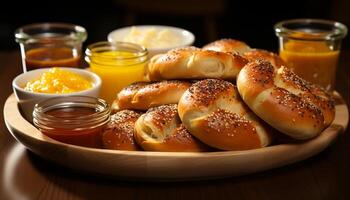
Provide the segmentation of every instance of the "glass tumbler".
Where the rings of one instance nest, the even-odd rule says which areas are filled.
[[[81,66],[82,44],[87,39],[87,33],[85,28],[73,24],[61,23],[38,23],[36,24],[31,24],[20,27],[15,32],[15,39],[19,44],[21,53],[23,70],[24,72],[35,69],[50,67],[77,67]]]
[[[100,94],[100,98],[105,99],[108,103],[112,104],[120,90],[129,85],[136,82],[144,81],[145,66],[148,60],[148,52],[146,48],[142,46],[136,44],[124,42],[109,42],[105,41],[101,42],[98,42],[87,46],[85,59],[89,64],[90,70],[100,76],[102,80],[102,85]]]
[[[337,22],[328,20],[316,19],[293,19],[279,22],[274,26],[275,32],[279,39],[279,54],[283,60],[287,63],[287,67],[291,68],[294,72],[309,82],[320,85],[329,91],[333,91],[335,84],[336,68],[341,46],[342,39],[347,35],[347,28],[344,24]]]

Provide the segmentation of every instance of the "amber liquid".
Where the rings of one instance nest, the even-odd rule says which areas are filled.
[[[317,84],[323,87],[329,91],[333,91],[335,83],[336,68],[339,55],[339,51],[330,50],[328,46],[325,42],[321,41],[290,41],[284,44],[284,49],[280,50],[280,55],[282,59],[286,62],[288,67],[290,68],[297,74],[306,80],[312,83]]]
[[[25,54],[26,54],[25,63],[26,61],[26,70],[28,71],[41,68],[56,67],[73,67],[78,68],[81,64],[81,59],[80,55],[77,56],[73,54],[73,52],[71,48],[62,47],[58,47],[56,48],[40,48],[28,50]]]
[[[43,130],[42,133],[53,139],[57,140],[61,142],[75,145],[96,148],[102,148],[102,132],[105,125],[92,128],[87,127],[83,127],[84,125],[82,121],[82,126],[80,130],[74,130],[68,127],[55,127],[50,130]],[[90,115],[96,113],[96,111],[94,108],[78,107],[73,107],[69,108],[60,108],[47,111],[44,113],[63,120],[72,119],[79,117]],[[57,121],[58,125],[61,122]]]

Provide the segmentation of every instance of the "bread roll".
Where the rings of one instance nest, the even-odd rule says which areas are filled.
[[[245,43],[241,41],[232,39],[222,39],[215,41],[204,46],[203,49],[207,50],[211,50],[221,52],[225,52],[236,53],[242,55],[246,52],[250,51],[250,47]]]
[[[163,81],[159,82],[149,83],[142,82],[133,84],[124,88],[118,93],[117,98],[112,105],[112,112],[115,112],[119,110],[127,109],[142,110],[146,110],[153,107],[165,104],[177,104],[179,100],[182,95],[191,84],[185,81],[169,80],[171,81]]]
[[[194,152],[205,151],[209,148],[203,144],[192,136],[186,129],[181,122],[178,116],[176,104],[169,104],[156,107],[150,109],[137,120],[135,127],[135,138],[137,142],[144,150],[153,151],[163,151],[186,152]]]
[[[232,83],[226,81],[215,79],[205,79],[194,84],[187,90],[179,101],[178,110],[180,118],[185,126],[190,132],[193,135],[206,144],[213,147],[224,150],[244,150],[264,147],[270,144],[271,140],[270,135],[261,122],[244,104],[241,100],[239,95],[235,87]]]
[[[251,62],[244,67],[239,74],[237,81],[238,90],[246,104],[262,119],[278,130],[296,139],[308,139],[316,136],[322,132],[327,126],[331,124],[335,116],[335,112],[334,101],[331,96],[318,86],[312,85],[299,77],[291,71],[284,67],[278,69],[266,61],[257,61]]]
[[[104,147],[108,149],[121,150],[128,150],[132,151],[141,150],[141,149],[137,144],[134,139],[134,126],[136,121],[141,114],[137,112],[130,110],[122,110],[112,115],[110,121],[102,134],[102,139]]]
[[[146,68],[146,75],[149,80],[154,81],[159,80],[182,79],[192,79],[215,78],[234,80],[241,69],[248,61],[239,55],[230,53],[218,52],[191,47],[182,48],[171,50],[165,54],[160,54],[152,57]]]
[[[268,61],[274,66],[277,68],[281,67],[282,66],[287,66],[285,62],[283,61],[281,57],[276,54],[265,50],[257,49],[251,49],[251,51],[245,52],[242,56],[250,61],[260,60],[264,60]]]

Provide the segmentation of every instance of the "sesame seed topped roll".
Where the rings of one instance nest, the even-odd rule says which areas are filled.
[[[201,142],[192,136],[183,125],[178,117],[177,106],[176,104],[169,104],[167,105],[163,105],[156,107],[150,109],[137,120],[135,127],[135,136],[136,141],[144,150],[153,151],[183,152],[194,152],[207,151],[209,148]]]
[[[102,134],[102,139],[104,147],[108,149],[121,150],[125,150],[136,151],[141,149],[137,144],[134,139],[134,126],[136,121],[140,116],[142,114],[131,110],[123,110],[111,115],[111,121],[107,125]]]
[[[118,93],[117,98],[112,105],[112,112],[115,112],[119,110],[127,109],[140,110],[145,111],[149,108],[165,104],[177,104],[179,100],[182,95],[189,87],[191,83],[186,81],[172,80],[166,81],[154,82],[152,83],[140,82],[132,84],[124,88]]]
[[[278,130],[296,139],[308,139],[316,136],[322,132],[325,128],[331,124],[335,116],[335,112],[334,101],[330,95],[325,92],[322,88],[311,84],[302,79],[291,71],[283,66],[278,69],[268,62],[261,60],[257,60],[247,64],[240,72],[237,81],[237,86],[240,94],[244,101],[259,117]]]
[[[228,80],[235,80],[240,70],[248,61],[243,57],[233,53],[220,52],[192,47],[185,47],[183,48],[173,49],[164,54],[159,54],[152,57],[146,68],[146,75],[148,80],[153,81],[179,79],[193,79],[214,78],[218,78]]]
[[[236,53],[240,55],[245,54],[243,53],[248,52],[251,50],[249,46],[245,43],[241,41],[233,39],[221,39],[216,41],[215,41],[208,44],[203,47],[203,49],[207,50],[211,50],[221,52],[225,52]]]
[[[261,60],[265,60],[271,63],[274,67],[278,68],[282,66],[286,66],[286,64],[279,55],[275,54],[275,53],[260,49],[251,49],[251,51],[245,52],[242,56],[250,61]]]
[[[264,125],[245,105],[242,101],[235,87],[232,83],[223,80],[213,79],[205,79],[194,84],[185,92],[179,102],[178,109],[179,115],[183,123],[190,133],[206,144],[215,148],[226,150],[243,150],[259,148],[269,145],[271,141],[270,135]]]

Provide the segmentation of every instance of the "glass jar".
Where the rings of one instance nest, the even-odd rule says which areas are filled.
[[[85,52],[86,56],[85,58],[90,66],[90,70],[99,75],[102,80],[102,84],[100,93],[100,97],[106,100],[107,102],[112,103],[116,96],[119,91],[123,88],[135,82],[144,81],[144,71],[148,53],[147,49],[144,47],[136,44],[123,42],[99,42],[88,46]]]
[[[86,30],[83,27],[72,24],[60,23],[39,23],[27,25],[19,28],[15,31],[15,39],[19,44],[21,53],[23,70],[24,72],[35,69],[50,67],[77,67],[81,66],[81,55],[82,43],[86,40],[87,36]]]
[[[88,147],[98,148],[102,148],[102,133],[106,124],[110,121],[110,107],[104,100],[93,97],[83,96],[71,96],[69,97],[55,97],[40,102],[35,105],[33,113],[33,121],[35,126],[45,135],[51,138],[65,143]]]
[[[275,28],[275,32],[279,39],[279,53],[281,57],[286,63],[287,67],[291,68],[294,72],[311,83],[317,84],[323,87],[329,91],[333,91],[335,84],[336,68],[342,40],[347,34],[347,27],[341,23],[333,21],[316,19],[294,19],[277,23],[274,27]]]

